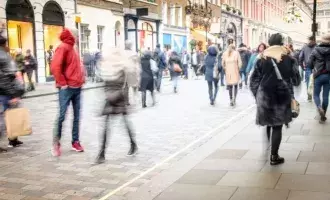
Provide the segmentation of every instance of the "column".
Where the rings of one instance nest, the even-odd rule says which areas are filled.
[[[44,40],[44,36],[42,18],[42,13],[43,7],[40,5],[38,3],[35,12],[34,34],[35,36],[35,55],[37,60],[38,66],[35,77],[37,82],[43,83],[46,82],[46,64],[45,53]]]

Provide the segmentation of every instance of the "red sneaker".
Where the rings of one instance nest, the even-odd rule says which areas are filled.
[[[72,143],[72,150],[76,151],[77,152],[84,152],[84,149],[81,145],[79,141],[75,141],[77,142]]]
[[[61,147],[60,143],[56,143],[53,145],[52,154],[53,156],[57,157],[61,156]]]

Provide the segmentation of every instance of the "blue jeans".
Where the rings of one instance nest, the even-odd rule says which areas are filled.
[[[54,137],[54,142],[58,142],[61,138],[62,134],[62,125],[65,119],[66,112],[71,101],[72,105],[74,118],[73,122],[72,135],[72,142],[80,141],[79,140],[79,131],[80,111],[81,90],[81,88],[68,88],[66,89],[60,89],[59,92],[59,105],[60,109],[56,125],[55,124]]]
[[[156,87],[157,91],[160,91],[162,79],[163,77],[163,73],[164,69],[159,68],[159,71],[157,72]]]
[[[308,89],[309,85],[309,82],[310,76],[312,73],[312,72],[311,68],[307,67],[306,68],[305,75],[305,79],[307,87]]]
[[[217,79],[212,80],[214,81],[207,81],[208,85],[209,94],[209,98],[211,102],[215,101],[217,96],[218,90],[218,84],[219,80]],[[213,90],[213,84],[214,86],[214,93]]]
[[[319,108],[323,108],[325,112],[326,111],[328,106],[329,100],[330,82],[330,75],[328,74],[321,74],[323,75],[319,75],[314,81],[314,101],[316,105]],[[321,91],[322,90],[323,90],[322,99],[322,105],[321,102],[320,95]]]
[[[178,86],[178,82],[179,76],[175,75],[173,75],[172,78],[173,87],[176,89]]]

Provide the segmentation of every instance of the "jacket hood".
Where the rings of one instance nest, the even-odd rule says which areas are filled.
[[[64,28],[60,36],[60,40],[64,43],[68,44],[73,46],[75,43],[75,38],[70,30],[66,28]]]
[[[214,46],[210,46],[207,50],[208,54],[212,56],[216,56],[218,54],[218,50],[217,47]]]
[[[263,56],[266,57],[274,58],[277,62],[280,62],[282,60],[282,56],[285,55],[287,55],[289,53],[287,49],[283,46],[273,45],[275,46],[271,46],[268,48],[263,52]]]
[[[330,55],[330,44],[321,43],[319,46],[315,47],[315,50],[322,55]]]

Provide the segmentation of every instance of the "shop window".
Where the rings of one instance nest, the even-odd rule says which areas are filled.
[[[17,49],[22,49],[23,53],[24,52],[29,49],[31,50],[33,55],[35,55],[34,52],[33,27],[32,23],[28,22],[10,21],[7,22],[8,28],[8,36],[9,40],[10,54],[15,57],[15,53]]]
[[[143,23],[142,24],[142,29],[143,30],[139,31],[140,37],[140,49],[145,49],[152,50],[153,46],[153,28],[150,23],[145,22]]]
[[[182,7],[179,7],[178,10],[178,20],[177,20],[178,22],[178,26],[182,27],[183,18],[182,17]]]
[[[104,27],[102,26],[97,26],[97,46],[98,50],[100,50],[101,52],[103,45],[103,37]]]
[[[84,24],[81,24],[80,28],[81,36],[80,34],[81,42],[81,53],[82,55],[87,52],[89,51],[89,42],[90,30],[88,29],[88,25]]]

